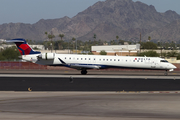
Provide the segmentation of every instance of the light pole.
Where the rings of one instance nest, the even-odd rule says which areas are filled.
[[[140,34],[140,54],[141,52],[141,32]]]
[[[77,53],[77,38],[76,40],[76,55]]]
[[[69,40],[68,42],[68,55],[69,53]]]

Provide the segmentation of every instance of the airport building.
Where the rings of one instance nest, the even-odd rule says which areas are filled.
[[[138,51],[140,51],[140,44],[137,44],[133,45],[109,45],[97,46],[93,46],[92,45],[91,50],[94,55],[99,55],[100,52],[104,50],[105,51],[107,52],[107,55],[113,55],[124,56],[128,56],[137,55]]]

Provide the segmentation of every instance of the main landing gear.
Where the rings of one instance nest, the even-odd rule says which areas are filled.
[[[86,75],[87,74],[87,70],[82,70],[81,73],[82,75]]]
[[[163,74],[166,76],[168,75],[168,71],[166,70],[167,71]]]

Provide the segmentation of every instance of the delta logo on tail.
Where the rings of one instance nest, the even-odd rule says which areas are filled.
[[[11,42],[15,43],[18,49],[22,56],[23,55],[36,54],[40,54],[40,52],[33,51],[33,50],[27,43],[24,39],[18,38],[19,39],[6,40],[6,42]]]

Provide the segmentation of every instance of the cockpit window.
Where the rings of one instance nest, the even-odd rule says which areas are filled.
[[[162,60],[159,62],[163,62],[168,63],[168,61],[166,60]]]

